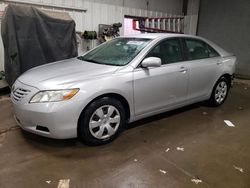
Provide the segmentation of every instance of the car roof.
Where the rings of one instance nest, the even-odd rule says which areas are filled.
[[[155,40],[164,38],[179,37],[185,37],[190,38],[199,39],[207,43],[217,50],[221,56],[229,56],[233,54],[229,53],[214,43],[202,37],[198,36],[185,34],[173,33],[146,33],[144,34],[139,34],[124,36],[122,37],[129,38],[143,38]]]

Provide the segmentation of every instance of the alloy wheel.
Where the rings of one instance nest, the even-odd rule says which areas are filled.
[[[218,104],[222,103],[225,99],[227,94],[228,86],[227,88],[227,83],[224,81],[220,81],[222,82],[219,82],[216,88],[215,93],[215,99]]]

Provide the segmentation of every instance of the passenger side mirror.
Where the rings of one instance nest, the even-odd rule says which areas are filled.
[[[146,58],[142,61],[141,66],[145,68],[152,67],[160,67],[162,63],[161,64],[161,59],[157,57],[149,57],[147,58]]]

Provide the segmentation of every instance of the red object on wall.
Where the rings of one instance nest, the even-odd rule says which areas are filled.
[[[5,11],[0,11],[0,21],[2,19],[4,12]]]
[[[136,24],[137,20],[135,19],[133,19],[133,27],[132,25],[133,30],[139,29],[137,27],[136,29]]]

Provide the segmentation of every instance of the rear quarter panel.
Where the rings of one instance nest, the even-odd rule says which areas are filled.
[[[237,60],[236,56],[232,55],[230,56],[222,57],[223,69],[223,74],[228,74],[233,75],[235,72],[236,68]]]

